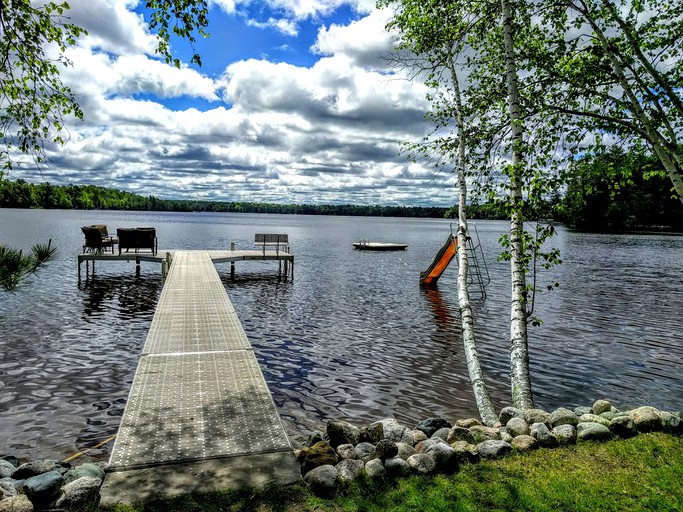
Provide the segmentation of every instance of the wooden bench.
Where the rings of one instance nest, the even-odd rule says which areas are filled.
[[[255,234],[255,245],[262,247],[264,255],[267,248],[270,249],[274,248],[278,255],[281,249],[284,252],[289,252],[288,234]]]

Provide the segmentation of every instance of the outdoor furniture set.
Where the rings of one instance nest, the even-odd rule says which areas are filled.
[[[131,250],[136,253],[143,251],[148,250],[155,254],[157,253],[157,240],[155,228],[117,228],[117,232],[116,236],[110,236],[106,225],[98,224],[99,225],[85,226],[81,228],[85,238],[83,248],[83,253],[103,253],[110,249],[113,255],[115,251],[115,246],[118,246],[118,253],[120,256],[123,250],[127,253]]]

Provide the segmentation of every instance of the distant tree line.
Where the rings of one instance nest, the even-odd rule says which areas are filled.
[[[34,184],[20,179],[15,181],[0,179],[0,207],[11,208],[35,208],[54,209],[164,211],[179,212],[226,212],[329,215],[402,217],[443,218],[447,208],[338,204],[319,205],[305,204],[287,204],[269,203],[160,199],[154,196],[143,196],[128,192],[90,185],[75,185],[59,186],[48,183]]]

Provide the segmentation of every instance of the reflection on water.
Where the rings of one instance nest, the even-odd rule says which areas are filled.
[[[288,232],[296,259],[294,281],[279,279],[275,262],[236,262],[234,279],[230,279],[230,264],[216,266],[253,347],[290,437],[299,441],[329,418],[341,418],[360,423],[391,415],[409,426],[428,416],[441,415],[452,418],[476,415],[462,352],[455,265],[447,270],[435,290],[418,286],[419,273],[431,262],[449,230],[448,221],[417,219],[367,219],[303,216],[105,212],[56,212],[0,210],[0,241],[24,248],[52,237],[60,248],[59,258],[16,294],[3,295],[0,305],[0,448],[20,456],[61,458],[106,439],[116,431],[162,285],[158,264],[142,264],[138,274],[133,262],[99,262],[95,274],[78,283],[75,256],[81,245],[80,225],[107,223],[111,231],[118,226],[155,225],[161,247],[209,249],[227,248],[234,241],[238,248],[252,248],[255,232]],[[683,347],[678,333],[683,332],[683,282],[678,271],[683,265],[683,236],[594,235],[574,233],[561,229],[555,243],[562,251],[563,265],[540,277],[561,283],[560,289],[541,295],[536,311],[545,324],[530,331],[531,362],[537,405],[546,408],[589,404],[605,396],[624,406],[646,402],[662,408],[680,408],[683,396]],[[478,228],[492,280],[486,301],[473,303],[481,361],[497,407],[508,404],[509,265],[497,261],[497,241],[506,223],[480,222]],[[409,243],[408,251],[397,253],[354,251],[351,244],[362,238]],[[105,459],[111,447],[106,445],[90,454],[93,459]]]

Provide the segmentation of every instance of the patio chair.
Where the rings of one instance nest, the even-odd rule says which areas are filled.
[[[100,253],[104,252],[106,249],[110,248],[114,253],[114,245],[115,243],[111,237],[107,239],[103,238],[100,230],[94,226],[85,226],[81,228],[85,238],[83,246],[83,252]]]

